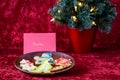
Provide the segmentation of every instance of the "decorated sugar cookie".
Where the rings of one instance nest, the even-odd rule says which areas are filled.
[[[55,60],[55,65],[62,66],[64,68],[65,68],[71,65],[71,63],[72,63],[70,59],[62,58],[62,57]]]
[[[36,72],[45,73],[50,73],[52,68],[52,65],[48,62],[47,58],[45,61],[44,59],[41,63],[36,69],[32,70],[32,72]]]
[[[36,56],[34,57],[35,63],[36,64],[40,64],[43,60],[47,60],[52,63],[54,62],[53,57],[52,59],[52,54],[47,52],[48,53],[44,53],[39,57],[40,56]]]
[[[34,65],[34,64],[28,60],[22,59],[20,62],[20,68],[21,66],[23,70],[25,70],[30,71],[35,69],[37,67],[35,66]]]
[[[39,56],[35,56],[34,58],[35,62],[35,64],[40,64],[42,60],[41,59]]]
[[[63,57],[56,59],[54,65],[56,66],[52,67],[51,71],[55,71],[63,69],[70,66],[72,62],[71,61],[70,59],[62,58]]]

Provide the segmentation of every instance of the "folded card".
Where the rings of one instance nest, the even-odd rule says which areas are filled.
[[[23,45],[24,48],[23,53],[25,54],[26,53],[38,51],[56,51],[56,34],[54,33],[24,33],[24,45],[23,43],[24,47]]]

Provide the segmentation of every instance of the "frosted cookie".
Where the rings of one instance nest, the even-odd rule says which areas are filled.
[[[36,56],[34,57],[35,63],[36,64],[42,64],[40,63],[44,60],[47,60],[51,63],[55,62],[54,61],[52,57],[52,54],[47,52],[48,53],[44,53],[40,56]]]
[[[20,62],[20,67],[24,70],[30,71],[35,69],[37,67],[35,66],[34,65],[34,64],[28,60],[22,59]]]
[[[62,58],[62,57],[55,60],[55,65],[66,65],[71,64],[71,60],[70,59]]]

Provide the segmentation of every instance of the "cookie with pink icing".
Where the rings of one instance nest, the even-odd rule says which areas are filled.
[[[70,66],[72,63],[70,59],[62,58],[62,57],[55,60],[55,65],[52,69],[51,71],[55,71],[63,69]]]

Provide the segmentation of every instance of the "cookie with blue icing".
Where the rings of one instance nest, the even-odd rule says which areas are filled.
[[[44,53],[40,56],[36,56],[34,57],[35,63],[36,64],[42,64],[40,63],[44,60],[47,60],[51,63],[55,62],[54,61],[52,57],[52,54],[48,52],[47,52],[45,53]]]
[[[41,58],[47,58],[47,59],[52,57],[52,54],[48,52],[44,53],[41,55]]]
[[[41,60],[39,56],[35,56],[34,58],[35,62],[35,64],[40,64],[42,60]]]

